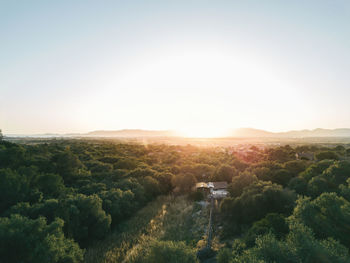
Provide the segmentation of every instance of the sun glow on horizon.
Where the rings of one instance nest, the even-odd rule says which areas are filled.
[[[0,127],[5,134],[74,133],[102,130],[140,129],[147,130],[181,130],[186,137],[221,137],[225,130],[237,127],[253,127],[271,131],[346,127],[350,126],[350,108],[347,101],[350,96],[348,66],[350,59],[350,47],[346,38],[349,34],[350,14],[344,0],[337,3],[305,1],[280,1],[274,4],[268,3],[240,1],[225,1],[219,4],[209,1],[165,1],[161,5],[156,1],[109,1],[103,4],[88,0],[83,9],[79,0],[71,2],[68,9],[66,1],[49,1],[44,5],[39,2],[24,6],[15,1],[7,1],[2,7],[6,15],[0,16],[2,36],[5,40],[0,43],[0,91]]]
[[[174,130],[178,130],[185,137],[209,138],[226,136],[230,128],[247,126],[260,127],[269,122],[265,117],[270,113],[275,117],[282,111],[276,112],[276,107],[292,107],[289,102],[294,98],[296,91],[287,85],[281,90],[281,83],[287,83],[278,69],[272,66],[268,59],[241,48],[226,48],[219,45],[215,46],[207,46],[198,44],[196,47],[188,46],[169,47],[138,55],[123,68],[113,74],[108,74],[99,77],[101,89],[88,94],[80,113],[80,119],[90,123],[92,119],[97,120],[94,125],[111,129],[119,129],[131,127],[137,127],[143,129],[165,129],[169,127]],[[282,96],[288,96],[291,100],[276,101],[275,97]],[[118,116],[118,123],[123,123],[123,127],[119,127],[110,120]]]
[[[177,130],[179,134],[180,135],[187,138],[215,138],[224,137],[228,135],[230,130],[226,129],[219,129],[216,127],[188,127],[190,128],[185,128]]]

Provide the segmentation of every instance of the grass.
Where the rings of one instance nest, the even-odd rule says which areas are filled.
[[[86,250],[84,263],[104,263],[129,262],[133,258],[137,257],[143,246],[147,245],[151,240],[162,240],[183,241],[192,248],[201,247],[205,243],[203,239],[208,221],[207,208],[203,209],[199,206],[188,200],[183,196],[178,197],[162,196],[150,203],[142,209],[133,217],[111,233],[107,238],[99,242]]]
[[[99,242],[87,249],[84,261],[86,263],[103,263],[122,262],[129,250],[143,239],[147,235],[154,235],[156,230],[155,221],[163,215],[164,211],[171,199],[171,197],[160,197],[142,209],[133,217],[114,230],[107,238]]]

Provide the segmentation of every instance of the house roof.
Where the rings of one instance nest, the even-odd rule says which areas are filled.
[[[228,185],[226,181],[223,181],[219,182],[213,182],[213,188],[214,190],[219,189],[226,189]]]
[[[196,184],[196,188],[208,188],[208,187],[207,183],[203,182],[200,182]]]
[[[227,189],[227,187],[228,185],[226,181],[223,181],[219,182],[210,182],[206,183],[204,182],[200,182],[196,184],[196,188],[211,188],[215,190],[222,189]]]

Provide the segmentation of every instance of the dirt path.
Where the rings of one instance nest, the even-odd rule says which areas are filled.
[[[129,220],[122,224],[119,228],[115,230],[104,240],[87,249],[85,256],[85,263],[117,263],[133,261],[131,259],[139,254],[143,247],[148,245],[153,240],[183,241],[190,247],[195,249],[199,241],[203,242],[203,246],[205,246],[203,234],[208,223],[208,211],[197,204],[189,200],[184,196],[173,197],[171,196],[163,196],[150,203]]]
[[[93,246],[87,249],[84,259],[84,263],[107,263],[122,262],[130,250],[137,244],[143,241],[146,236],[156,235],[158,221],[164,216],[167,207],[171,201],[171,197],[160,197],[150,203],[138,212],[130,219],[117,228],[105,239],[97,243]]]

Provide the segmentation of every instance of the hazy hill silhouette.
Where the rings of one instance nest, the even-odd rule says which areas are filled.
[[[319,128],[311,130],[296,130],[284,132],[271,132],[263,130],[256,129],[250,128],[241,128],[232,131],[230,135],[232,137],[260,137],[283,138],[294,138],[317,137],[350,137],[350,129],[346,128],[334,129],[323,129]]]
[[[155,131],[151,130],[133,129],[125,129],[121,130],[99,130],[90,132],[85,135],[93,136],[112,137],[172,137],[177,136],[176,132],[172,131]]]

